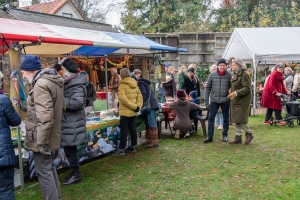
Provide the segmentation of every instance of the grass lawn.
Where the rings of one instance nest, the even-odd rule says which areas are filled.
[[[157,199],[242,199],[300,199],[299,161],[300,147],[300,127],[296,123],[294,128],[263,125],[264,115],[250,117],[250,127],[255,137],[253,142],[248,145],[232,145],[222,142],[222,135],[220,130],[216,131],[213,143],[203,144],[204,137],[199,127],[199,133],[185,139],[176,140],[166,135],[160,142],[160,147],[156,149],[147,149],[143,146],[139,146],[136,153],[128,153],[123,156],[108,156],[83,165],[80,170],[84,181],[75,185],[61,187],[63,200],[72,199],[76,200],[87,199],[120,199],[124,200]],[[16,191],[16,199],[42,199],[41,190],[38,185],[21,191]],[[235,127],[230,126],[229,139],[233,139],[235,135]],[[65,176],[69,174],[69,170],[59,174],[61,183]],[[26,187],[33,183],[26,183]],[[243,142],[245,138],[243,134]]]

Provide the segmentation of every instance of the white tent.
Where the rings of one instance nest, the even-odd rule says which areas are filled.
[[[226,59],[230,57],[240,58],[245,61],[253,61],[254,67],[254,83],[256,82],[256,67],[260,62],[268,64],[274,64],[280,62],[300,62],[300,27],[274,27],[272,28],[235,28],[226,47],[222,57]],[[254,95],[253,104],[254,112],[254,116],[256,113],[255,95]],[[253,84],[254,94],[256,93],[256,89],[255,84]]]

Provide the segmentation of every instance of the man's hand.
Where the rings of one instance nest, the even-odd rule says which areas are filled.
[[[49,151],[47,145],[39,145],[39,149],[40,153],[44,155],[49,156],[51,155],[51,151]]]
[[[235,98],[236,96],[237,98],[237,96],[236,92],[231,92],[233,93],[230,93],[227,97],[231,100]]]

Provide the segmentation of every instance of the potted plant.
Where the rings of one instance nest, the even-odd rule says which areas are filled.
[[[208,77],[210,73],[210,67],[209,66],[202,68],[198,67],[196,73],[198,77],[203,81],[201,82],[206,82]]]

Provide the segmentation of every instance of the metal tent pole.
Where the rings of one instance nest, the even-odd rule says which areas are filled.
[[[107,64],[107,53],[105,56],[105,78],[106,92],[106,101],[107,111],[109,109],[108,98],[108,79]]]
[[[17,133],[18,149],[19,164],[20,172],[20,176],[21,190],[25,189],[24,188],[24,178],[23,167],[22,154],[21,141],[20,128],[18,125],[17,129]]]
[[[255,60],[255,58],[253,58],[253,63],[254,67],[253,65],[254,72],[254,76],[253,91],[253,113],[255,117],[256,114],[256,78],[257,68],[256,70],[257,66]]]

